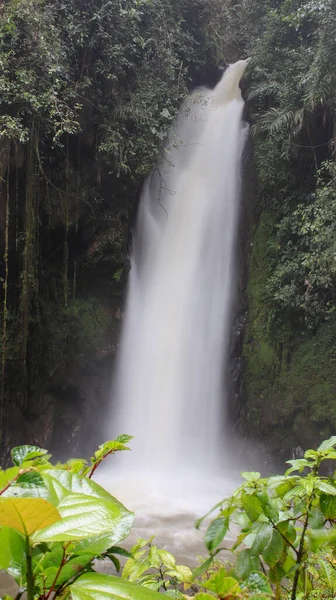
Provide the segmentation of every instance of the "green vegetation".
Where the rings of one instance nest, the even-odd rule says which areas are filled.
[[[301,459],[289,461],[290,467],[283,476],[263,478],[256,472],[243,473],[244,482],[232,495],[213,508],[220,513],[208,524],[204,540],[209,554],[193,572],[188,567],[177,564],[172,554],[155,546],[152,538],[148,541],[142,539],[129,551],[119,545],[130,533],[134,516],[120,502],[92,480],[93,474],[106,457],[119,451],[129,450],[130,436],[123,435],[102,445],[88,464],[85,460],[77,459],[53,466],[47,451],[33,446],[15,447],[11,453],[14,466],[0,473],[0,567],[13,576],[19,587],[18,598],[26,591],[28,600],[48,600],[51,596],[81,600],[91,598],[99,600],[153,600],[160,598],[159,592],[176,599],[221,600],[245,599],[266,600],[324,599],[334,597],[336,586],[335,554],[336,550],[336,481],[333,475],[325,476],[320,472],[327,462],[336,460],[336,437],[325,440],[316,451],[308,450]],[[236,543],[225,551],[233,553],[234,561],[221,562],[219,555],[231,527],[236,533]],[[99,560],[111,560],[111,569],[121,572],[120,558],[126,559],[120,577],[99,573]],[[198,527],[210,516],[211,512],[197,522]]]
[[[250,75],[249,100],[258,184],[257,214],[253,228],[247,295],[249,307],[248,324],[244,345],[246,369],[246,403],[244,408],[246,428],[276,451],[287,453],[298,447],[305,447],[330,434],[335,426],[335,303],[335,244],[336,236],[335,121],[336,107],[334,59],[336,14],[334,1],[300,2],[293,1],[270,4],[264,15],[263,33],[254,44]]]
[[[51,389],[68,378],[76,355],[78,364],[91,364],[104,346],[114,347],[118,339],[110,340],[111,331],[119,329],[113,314],[119,314],[128,270],[129,233],[141,184],[154,165],[168,130],[186,93],[201,82],[211,85],[219,78],[219,67],[240,58],[252,56],[243,86],[251,128],[257,185],[251,194],[256,197],[251,236],[248,290],[248,326],[244,344],[246,380],[245,424],[253,423],[255,436],[286,452],[293,447],[311,444],[334,430],[335,359],[330,345],[335,338],[335,227],[336,183],[335,160],[336,79],[335,70],[336,0],[244,0],[238,4],[233,0],[124,0],[10,0],[0,7],[0,302],[1,350],[0,421],[4,424],[0,448],[7,451],[13,439],[8,417],[12,406],[22,415],[34,415]]]
[[[221,26],[213,28],[219,9],[217,0],[125,0],[61,0],[10,0],[0,7],[0,285],[1,356],[0,419],[4,424],[0,447],[2,452],[14,441],[7,415],[14,405],[19,413],[31,415],[37,413],[46,393],[69,375],[69,366],[77,355],[77,365],[84,359],[91,363],[116,323],[106,316],[106,307],[119,311],[128,268],[128,238],[140,186],[155,162],[163,140],[182,99],[205,68],[213,69],[218,64],[221,45]]]

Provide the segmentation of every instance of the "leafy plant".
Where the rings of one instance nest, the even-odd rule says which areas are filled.
[[[108,559],[120,570],[117,555],[132,556],[118,544],[130,534],[134,515],[109,493],[90,479],[105,457],[115,452],[128,449],[127,444],[132,437],[123,435],[115,440],[103,444],[91,459],[91,466],[82,460],[72,460],[63,465],[51,465],[47,451],[33,446],[23,446],[12,449],[12,459],[15,466],[9,469],[0,471],[0,569],[4,569],[14,577],[19,586],[20,596],[26,591],[28,600],[38,599],[46,600],[51,597],[70,596],[75,599],[96,598],[125,598],[136,597],[142,600],[160,598],[153,590],[146,589],[117,577],[95,573],[94,560]]]
[[[137,544],[131,550],[131,556],[126,563],[122,572],[122,576],[130,581],[134,581],[144,586],[157,591],[170,591],[175,592],[175,597],[180,597],[179,590],[182,583],[185,590],[191,587],[192,581],[192,571],[188,567],[176,564],[176,560],[170,552],[160,549],[152,543],[154,538],[147,541],[143,539],[138,540]]]
[[[290,466],[285,475],[264,478],[257,472],[243,473],[244,482],[233,495],[215,507],[220,509],[219,515],[209,524],[204,538],[210,557],[193,573],[196,577],[209,567],[212,561],[223,548],[222,544],[230,527],[239,529],[235,543],[230,550],[237,560],[232,570],[237,585],[232,581],[231,595],[221,595],[216,587],[219,583],[214,576],[201,585],[211,588],[220,598],[239,597],[238,585],[248,588],[263,581],[265,585],[264,590],[259,589],[257,594],[261,593],[263,598],[272,595],[276,600],[286,596],[294,600],[300,597],[309,598],[317,582],[322,592],[334,595],[336,578],[335,561],[336,484],[334,476],[323,475],[321,471],[332,461],[336,460],[336,437],[332,437],[320,445],[317,450],[307,450],[303,458],[288,461]],[[224,571],[217,578],[224,577]],[[204,518],[197,523],[199,527]]]

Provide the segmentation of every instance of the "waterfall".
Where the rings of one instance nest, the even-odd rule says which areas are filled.
[[[213,475],[225,462],[225,384],[224,377],[229,339],[233,283],[234,252],[239,206],[240,172],[245,133],[242,121],[243,102],[238,84],[248,61],[239,61],[228,68],[214,90],[202,89],[193,93],[182,107],[164,150],[164,158],[144,183],[133,241],[128,295],[114,391],[115,402],[112,413],[113,433],[129,433],[135,436],[132,445],[132,453],[125,453],[121,458],[123,478],[129,481],[133,475],[138,477],[137,496],[147,486],[155,487],[158,495],[166,489],[169,480],[170,495],[179,495],[183,486],[191,490],[191,472],[200,480],[205,471]],[[216,500],[220,499],[224,490],[218,490]]]

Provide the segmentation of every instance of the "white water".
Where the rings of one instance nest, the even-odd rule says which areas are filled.
[[[190,527],[195,516],[205,511],[224,496],[233,484],[229,474],[232,461],[225,448],[225,369],[229,338],[233,283],[234,252],[239,201],[241,157],[245,135],[242,120],[243,103],[239,87],[239,81],[246,67],[246,61],[239,61],[228,69],[214,91],[202,90],[193,94],[182,108],[165,150],[166,158],[146,181],[141,199],[134,238],[128,296],[114,395],[116,399],[108,434],[130,433],[136,437],[131,443],[133,451],[113,460],[117,467],[113,487],[115,494],[144,519],[146,525],[157,516],[189,515]],[[181,544],[187,543],[183,532]],[[172,534],[176,541],[177,530]]]

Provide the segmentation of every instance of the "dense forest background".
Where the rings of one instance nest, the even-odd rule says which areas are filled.
[[[239,428],[272,449],[288,453],[324,438],[336,429],[336,230],[335,112],[336,106],[336,1],[209,0],[10,0],[0,7],[0,302],[1,336],[0,359],[0,446],[3,453],[14,443],[30,442],[57,450],[70,441],[73,449],[84,438],[87,447],[95,443],[108,397],[113,359],[118,338],[128,266],[129,241],[141,184],[154,165],[168,129],[184,96],[198,84],[215,85],[225,65],[240,58],[253,57],[243,85],[251,136],[246,181],[250,182],[244,226],[246,273],[237,304],[244,327],[241,351],[244,377],[237,417]]]

